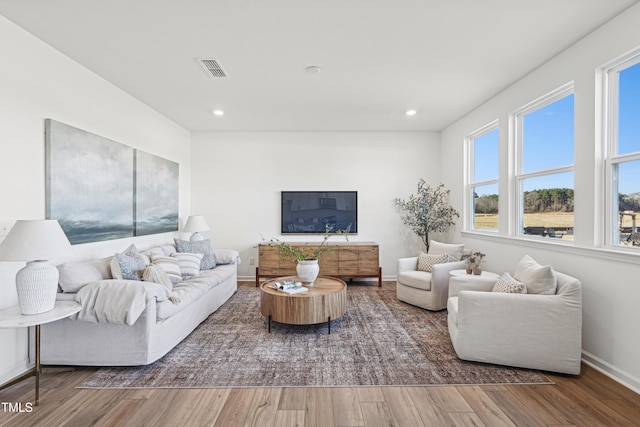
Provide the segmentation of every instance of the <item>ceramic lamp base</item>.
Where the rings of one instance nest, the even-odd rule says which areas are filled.
[[[201,234],[197,232],[196,232],[190,237],[190,241],[192,241],[192,242],[205,240],[205,237]]]
[[[21,313],[24,315],[30,315],[43,313],[52,310],[55,305],[59,274],[57,268],[45,261],[31,261],[22,269],[16,274],[16,286]]]

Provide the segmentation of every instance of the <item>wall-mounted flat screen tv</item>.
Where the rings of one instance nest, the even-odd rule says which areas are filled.
[[[357,191],[281,191],[281,234],[324,234],[328,225],[334,231],[343,230],[349,233],[358,233]]]

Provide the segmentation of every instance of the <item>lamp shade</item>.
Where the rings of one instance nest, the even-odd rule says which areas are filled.
[[[27,265],[16,273],[16,287],[20,309],[23,315],[31,315],[43,313],[52,310],[55,305],[59,274],[58,270],[45,260],[55,258],[61,258],[72,254],[71,245],[57,220],[19,220],[14,225],[4,240],[0,244],[0,261],[27,261]]]
[[[18,220],[5,238],[0,244],[0,261],[21,261],[44,260],[68,256],[73,254],[70,243],[57,220]]]
[[[197,232],[206,231],[210,230],[210,229],[204,217],[200,215],[193,215],[188,217],[184,230],[186,232]]]

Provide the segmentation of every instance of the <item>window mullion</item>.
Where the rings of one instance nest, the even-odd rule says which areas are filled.
[[[548,169],[543,170],[534,172],[520,174],[518,178],[523,180],[525,179],[538,177],[551,175],[563,173],[568,172],[572,172],[575,166],[571,165],[570,166],[566,166],[558,168]]]

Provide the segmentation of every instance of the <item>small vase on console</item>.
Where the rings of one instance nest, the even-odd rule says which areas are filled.
[[[472,271],[474,275],[481,275],[482,271],[482,270],[479,266],[475,266]]]
[[[296,270],[297,274],[304,286],[312,286],[319,274],[319,268],[318,259],[314,259],[312,260],[298,260],[297,263]]]

